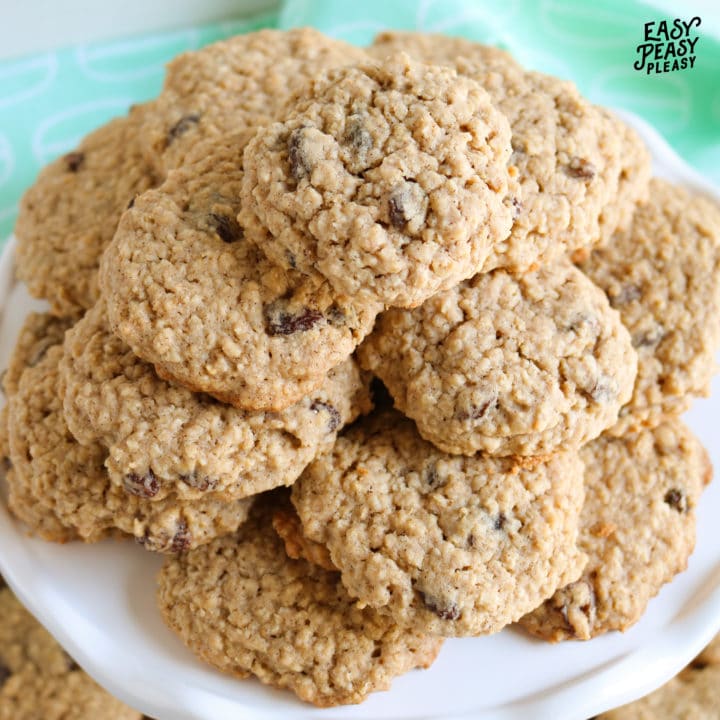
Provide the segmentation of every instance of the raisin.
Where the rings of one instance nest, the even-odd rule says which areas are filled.
[[[294,333],[307,331],[311,329],[323,320],[323,315],[317,310],[308,308],[304,308],[298,313],[291,313],[284,309],[282,301],[278,301],[265,307],[264,311],[267,334],[272,336],[281,335],[289,335]]]
[[[435,487],[438,482],[440,478],[437,468],[435,463],[433,463],[425,470],[425,481],[429,487]]]
[[[466,544],[468,548],[474,548],[476,544],[476,540],[475,535],[471,533],[472,534],[469,534],[466,540]]]
[[[229,216],[212,213],[209,216],[211,223],[221,240],[226,243],[232,243],[243,239],[244,235],[244,231],[235,218]]]
[[[513,197],[511,203],[512,204],[513,220],[517,219],[521,215],[523,208],[523,204],[517,197]]]
[[[388,200],[388,211],[390,224],[398,229],[402,229],[414,218],[423,214],[423,191],[417,183],[409,181],[405,181],[394,188],[391,193]]]
[[[584,327],[588,328],[592,336],[597,336],[600,334],[601,328],[600,322],[596,316],[588,313],[579,312],[572,316],[565,330],[577,333]]]
[[[135,473],[131,473],[125,476],[124,481],[125,490],[129,493],[139,497],[148,498],[154,497],[160,489],[160,484],[151,469],[144,475],[139,475]]]
[[[176,553],[183,552],[189,549],[192,541],[192,535],[189,530],[185,521],[180,519],[177,526],[177,530],[171,542],[170,548],[172,552]]]
[[[478,405],[472,404],[469,410],[463,410],[456,413],[456,418],[461,421],[470,420],[477,420],[481,419],[493,408],[497,406],[498,399],[497,397],[493,397]]]
[[[0,664],[0,686],[1,688],[12,674],[9,668],[4,665],[5,664]]]
[[[347,317],[344,311],[336,305],[332,305],[326,312],[326,316],[329,323],[335,327],[344,327],[347,322]]]
[[[45,356],[50,347],[54,346],[56,342],[54,339],[46,337],[35,345],[33,353],[27,361],[27,365],[30,367],[35,367]]]
[[[668,490],[664,497],[664,502],[679,513],[683,514],[688,512],[689,506],[687,497],[683,490],[677,488],[673,488]]]
[[[401,197],[397,196],[391,196],[389,200],[389,215],[391,224],[398,228],[403,228],[407,221],[405,215]]]
[[[634,348],[645,347],[651,347],[657,345],[663,338],[665,334],[664,328],[660,324],[655,324],[653,327],[644,332],[637,333],[632,336],[632,343]]]
[[[494,522],[494,526],[495,530],[502,530],[507,522],[507,518],[504,513],[500,512],[496,518]]]
[[[596,175],[596,169],[594,165],[586,159],[574,156],[566,167],[566,172],[571,178],[590,180]]]
[[[83,164],[85,159],[84,153],[78,151],[74,152],[70,152],[64,156],[64,160],[68,171],[74,173],[78,171]]]
[[[621,306],[639,299],[642,295],[642,291],[640,287],[634,284],[630,284],[622,287],[617,293],[609,295],[609,301],[612,307],[616,307]]]
[[[316,413],[322,410],[326,411],[329,415],[328,426],[328,432],[334,432],[341,424],[341,416],[338,410],[331,404],[318,400],[314,400],[310,406],[310,410]]]
[[[180,118],[168,131],[167,136],[169,145],[173,141],[187,132],[193,125],[197,125],[200,120],[200,114],[196,113],[190,113]]]
[[[306,128],[302,127],[294,130],[290,135],[288,146],[288,159],[290,166],[290,171],[292,175],[296,180],[300,180],[310,174],[311,169],[311,165],[304,148],[304,136]]]
[[[613,379],[606,377],[600,376],[589,390],[586,389],[582,391],[594,402],[606,402],[613,401],[617,396],[617,388]]]
[[[441,601],[426,594],[420,590],[420,595],[425,606],[442,620],[457,620],[460,616],[460,610],[457,604],[452,601]]]
[[[199,475],[195,472],[188,474],[184,474],[180,476],[181,481],[191,487],[202,491],[211,490],[215,488],[217,481],[214,479],[204,475]]]
[[[348,118],[344,139],[346,143],[352,145],[358,152],[365,152],[373,146],[373,139],[371,134],[367,129],[361,117],[357,115],[353,115]]]

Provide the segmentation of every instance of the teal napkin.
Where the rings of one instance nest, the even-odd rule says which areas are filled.
[[[0,238],[8,237],[16,220],[18,200],[45,163],[73,148],[84,134],[115,115],[123,114],[132,103],[148,99],[160,92],[164,64],[174,55],[232,35],[261,28],[312,25],[333,36],[364,45],[379,29],[395,28],[460,35],[505,47],[527,66],[574,80],[593,101],[634,111],[656,126],[681,155],[715,183],[720,185],[720,42],[696,27],[691,28],[695,60],[692,69],[657,74],[635,69],[638,45],[644,44],[645,23],[654,22],[650,35],[657,38],[661,21],[673,19],[642,3],[629,0],[543,0],[385,0],[348,3],[335,0],[285,0],[278,15],[264,15],[248,21],[235,21],[66,49],[0,63]],[[658,42],[662,53],[668,52],[668,43]]]

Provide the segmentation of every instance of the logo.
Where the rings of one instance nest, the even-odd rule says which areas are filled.
[[[666,20],[648,22],[644,24],[644,42],[636,47],[639,58],[634,62],[633,67],[638,71],[644,71],[647,75],[664,73],[688,69],[692,69],[696,60],[695,51],[699,36],[691,36],[691,28],[700,26],[702,18],[695,16],[688,23],[678,18],[671,22]]]

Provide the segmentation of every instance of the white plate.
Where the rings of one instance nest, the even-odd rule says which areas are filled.
[[[464,718],[580,720],[648,693],[679,671],[720,629],[720,546],[716,527],[720,509],[720,482],[708,487],[698,510],[698,544],[687,571],[662,590],[640,622],[625,634],[611,633],[590,641],[552,645],[537,641],[512,628],[491,637],[448,641],[434,666],[429,671],[415,671],[395,680],[392,691],[374,694],[363,705],[321,711],[302,704],[289,693],[270,690],[254,680],[238,681],[201,664],[164,625],[154,603],[155,577],[162,560],[130,543],[105,542],[98,545],[54,545],[28,537],[0,503],[0,570],[20,598],[88,672],[116,696],[159,720],[204,720],[334,718],[403,718]],[[12,242],[0,259],[0,298],[6,306],[0,330],[0,363],[4,365],[23,316],[37,303],[29,299],[23,287],[12,283]],[[653,150],[656,174],[720,198],[719,194],[681,161],[651,127],[625,114]],[[713,399],[697,403],[686,419],[710,451],[715,466],[720,468],[720,383],[716,377]]]

